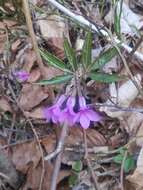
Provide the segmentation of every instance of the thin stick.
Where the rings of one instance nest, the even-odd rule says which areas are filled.
[[[103,35],[103,36],[107,37],[108,40],[111,41],[111,39],[107,31],[106,31],[102,29],[98,29],[94,24],[90,22],[82,16],[80,15],[78,15],[72,12],[62,5],[55,0],[48,0],[50,3],[56,7],[61,11],[67,15],[72,19],[76,20],[77,21],[83,25],[87,26],[88,27],[94,31],[98,33]],[[117,42],[117,44],[121,43],[121,46],[129,52],[129,53],[132,52],[132,48],[127,45],[123,43],[118,39],[115,37],[113,38],[116,44]],[[143,61],[143,54],[140,53],[136,51],[135,53],[134,51],[134,55],[142,61]]]
[[[45,70],[44,71],[44,66],[42,60],[42,59],[39,52],[37,41],[34,31],[32,22],[31,17],[30,10],[28,2],[28,0],[22,0],[23,2],[23,7],[26,20],[27,25],[32,42],[33,46],[33,47],[37,57],[37,62],[38,64],[42,75],[44,76]]]
[[[96,190],[99,190],[98,185],[97,178],[93,170],[92,166],[88,157],[88,150],[87,141],[86,132],[83,128],[84,141],[85,147],[85,158],[89,169],[91,173],[91,174],[95,187]]]
[[[57,180],[60,169],[62,158],[63,149],[65,141],[69,128],[67,124],[64,124],[62,130],[61,134],[57,148],[55,152],[58,153],[56,160],[55,166],[52,178],[50,190],[56,190],[57,182]],[[59,148],[60,146],[60,150]]]

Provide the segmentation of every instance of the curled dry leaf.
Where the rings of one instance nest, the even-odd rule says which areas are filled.
[[[46,92],[43,90],[45,89],[38,85],[27,84],[23,85],[23,87],[21,91],[21,94],[19,98],[19,103],[21,107],[22,108],[26,111],[29,111],[30,110],[41,103],[44,100],[48,97],[48,92]]]
[[[129,80],[123,84],[119,87],[118,92],[113,82],[110,86],[110,92],[111,100],[106,100],[108,101],[104,104],[112,105],[116,105],[123,107],[127,107],[137,98],[138,94],[139,93],[137,88],[133,82],[131,81],[133,80]],[[117,118],[121,117],[125,115],[125,112],[123,111],[112,111],[110,107],[103,107],[99,109],[101,110],[99,111],[104,111],[107,115],[113,118]],[[138,89],[139,87],[141,90],[141,76],[140,74],[136,74],[138,75],[134,76],[134,79],[138,85]]]

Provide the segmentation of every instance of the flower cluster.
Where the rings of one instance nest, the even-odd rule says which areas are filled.
[[[12,74],[21,82],[25,82],[24,81],[28,80],[28,79],[30,76],[31,75],[27,72],[23,70],[19,71],[17,71]]]
[[[97,122],[101,120],[101,116],[86,104],[86,101],[84,97],[82,96],[78,97],[74,97],[72,96],[66,97],[65,95],[61,95],[57,101],[53,106],[46,108],[43,110],[45,118],[46,118],[47,122],[51,121],[54,123],[66,123],[70,126],[72,126],[76,123],[80,123],[81,127],[85,129],[86,129],[90,126],[90,122],[92,121]]]

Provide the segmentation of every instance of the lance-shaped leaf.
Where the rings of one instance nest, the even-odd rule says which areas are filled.
[[[64,41],[64,48],[65,54],[71,66],[73,71],[77,70],[76,69],[76,65],[77,67],[76,62],[76,57],[75,53],[73,49],[70,45],[67,38],[65,38]]]
[[[117,75],[118,74],[113,74],[99,73],[90,73],[89,77],[93,80],[100,82],[109,83],[120,81],[124,79],[126,78],[123,76],[122,77]]]
[[[92,43],[92,33],[90,32],[88,32],[83,46],[81,58],[82,63],[85,67],[85,68],[91,64],[91,57]]]
[[[72,79],[73,75],[62,75],[58,76],[48,80],[43,80],[35,84],[44,85],[52,85],[59,84],[67,82]]]
[[[122,10],[123,0],[120,1],[119,3],[118,1],[115,9],[114,24],[114,25],[115,32],[120,40],[121,37],[121,21],[120,23],[121,19]]]
[[[91,67],[90,70],[96,70],[101,68],[107,63],[110,61],[111,61],[112,58],[118,54],[118,52],[116,48],[114,47],[112,48],[110,48],[104,52],[93,62]]]
[[[48,63],[50,65],[61,70],[65,72],[67,72],[71,73],[71,72],[67,67],[64,62],[55,56],[50,53],[46,51],[40,50],[40,52],[42,56]]]

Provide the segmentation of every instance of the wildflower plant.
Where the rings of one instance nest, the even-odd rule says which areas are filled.
[[[91,122],[97,122],[101,120],[101,115],[94,110],[94,108],[87,104],[86,99],[87,97],[84,96],[83,88],[83,84],[87,84],[86,83],[87,78],[99,82],[104,82],[108,83],[118,81],[122,79],[122,78],[115,74],[107,74],[100,72],[101,68],[117,54],[117,51],[115,47],[109,49],[98,57],[96,60],[92,61],[92,57],[91,53],[92,47],[92,33],[88,31],[83,47],[80,58],[78,59],[74,50],[70,45],[67,39],[65,37],[64,43],[64,47],[65,55],[68,61],[68,64],[66,64],[61,60],[55,56],[48,52],[44,50],[40,50],[42,56],[48,63],[50,65],[63,71],[64,73],[63,75],[57,76],[49,80],[42,80],[37,84],[44,85],[51,85],[63,83],[67,83],[67,87],[65,93],[60,96],[54,104],[50,107],[44,108],[43,113],[47,121],[51,121],[54,123],[58,123],[62,124],[65,123],[70,126],[74,126],[76,124],[80,124],[82,128],[86,129],[89,128]],[[71,84],[72,88],[68,88],[69,84]]]

